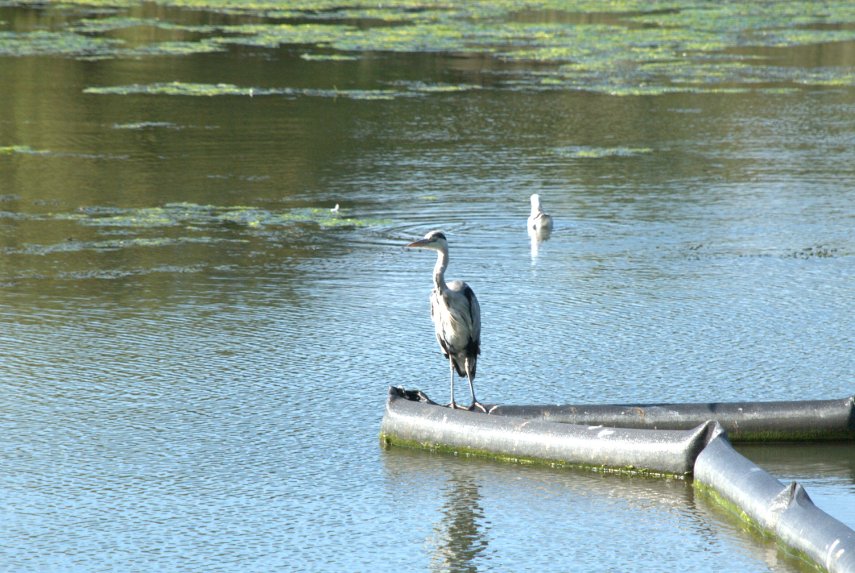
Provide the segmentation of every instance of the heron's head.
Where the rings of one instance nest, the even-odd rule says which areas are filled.
[[[532,210],[534,211],[541,210],[541,203],[540,198],[538,194],[532,194],[530,198]]]
[[[424,238],[408,244],[407,247],[412,248],[419,248],[440,251],[447,250],[447,241],[444,233],[438,229],[427,233]]]

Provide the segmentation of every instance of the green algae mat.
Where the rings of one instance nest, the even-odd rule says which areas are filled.
[[[205,96],[307,96],[387,99],[490,86],[513,89],[569,89],[624,96],[680,92],[709,93],[855,86],[855,69],[846,64],[855,52],[855,4],[846,1],[818,2],[803,0],[788,2],[615,1],[609,2],[540,0],[427,2],[411,0],[374,3],[351,1],[164,1],[141,5],[136,2],[70,1],[46,8],[42,3],[16,2],[1,5],[56,11],[50,28],[0,20],[0,57],[60,55],[78,59],[142,59],[150,57],[177,57],[238,49],[287,49],[308,64],[354,66],[395,53],[432,53],[477,59],[489,78],[478,84],[406,84],[366,90],[308,89],[291,85],[261,86],[212,83],[165,83],[88,86],[87,93]],[[813,66],[815,51],[839,51],[840,65]]]

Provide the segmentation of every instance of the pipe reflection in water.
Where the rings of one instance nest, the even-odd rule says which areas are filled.
[[[734,447],[737,451],[764,469],[777,476],[796,476],[801,479],[838,479],[845,483],[855,482],[855,450],[850,442],[842,441],[838,442],[817,442],[808,444],[796,443],[777,443],[773,444],[741,443]]]
[[[433,554],[431,560],[431,570],[435,571],[474,572],[478,570],[476,559],[484,553],[488,545],[486,531],[482,531],[484,520],[484,513],[480,503],[479,489],[475,477],[459,469],[454,469],[445,489],[441,520],[435,524],[433,542]]]

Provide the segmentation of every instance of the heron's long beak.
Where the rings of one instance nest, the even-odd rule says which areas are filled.
[[[415,241],[410,243],[405,246],[408,248],[425,248],[429,243],[430,242],[426,239],[420,239],[422,240]]]

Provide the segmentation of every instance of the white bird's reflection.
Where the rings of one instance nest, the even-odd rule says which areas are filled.
[[[538,194],[532,194],[530,198],[531,202],[531,212],[527,222],[527,228],[531,243],[531,253],[532,263],[535,263],[539,253],[540,243],[550,238],[553,226],[553,221],[552,217],[543,211],[542,205]]]
[[[539,255],[539,251],[542,243],[550,237],[551,231],[544,231],[538,232],[529,228],[528,232],[530,239],[531,257],[533,265],[535,263]]]

